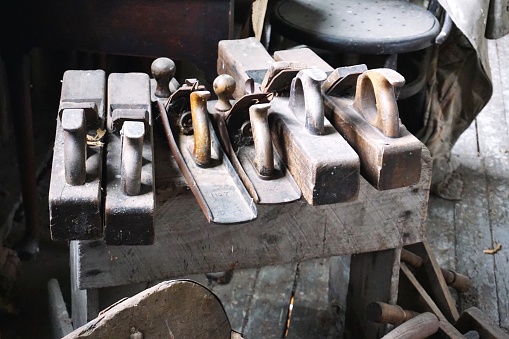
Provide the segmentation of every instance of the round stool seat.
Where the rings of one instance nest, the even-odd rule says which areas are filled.
[[[343,52],[363,54],[393,54],[409,52],[422,49],[432,45],[440,30],[439,22],[432,13],[423,8],[403,0],[282,0],[274,6],[271,18],[272,24],[276,32],[298,43],[335,52]]]

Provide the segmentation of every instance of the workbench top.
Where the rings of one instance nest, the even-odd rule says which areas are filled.
[[[230,268],[260,267],[300,261],[316,258],[376,251],[395,248],[420,241],[424,238],[431,171],[431,158],[427,149],[423,147],[422,158],[422,171],[420,182],[413,186],[379,192],[362,178],[358,200],[352,202],[321,206],[311,206],[302,200],[293,203],[277,205],[258,205],[258,218],[253,222],[231,225],[207,223],[202,211],[187,186],[161,135],[156,138],[156,183],[157,205],[155,215],[155,243],[150,246],[110,246],[101,241],[77,241],[76,266],[79,289],[113,286],[178,277],[196,273],[224,271]]]

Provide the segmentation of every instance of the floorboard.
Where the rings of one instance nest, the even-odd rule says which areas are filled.
[[[485,249],[493,246],[488,213],[488,203],[484,170],[484,161],[480,158],[471,158],[461,157],[462,166],[457,170],[465,184],[463,190],[462,200],[456,203],[455,210],[456,250],[457,270],[471,278],[474,288],[468,293],[460,294],[460,311],[472,306],[478,307],[497,323],[499,319],[495,281],[494,264],[493,257],[482,252]]]
[[[508,193],[507,189],[509,186],[509,155],[504,155],[500,156],[486,157],[486,172],[488,184],[488,192],[490,212],[489,216],[494,242],[501,244],[502,249],[493,255],[495,262],[495,277],[500,326],[509,331],[509,231],[508,227],[509,213]]]

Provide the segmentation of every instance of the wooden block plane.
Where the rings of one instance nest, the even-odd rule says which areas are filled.
[[[419,181],[421,173],[421,155],[422,143],[401,124],[396,99],[397,92],[404,83],[404,79],[398,72],[388,69],[377,69],[367,70],[364,65],[336,69],[328,78],[323,87],[326,115],[335,127],[346,139],[359,155],[361,163],[361,173],[377,190],[385,190],[414,185]]]
[[[323,99],[321,93],[321,84],[327,77],[326,73],[319,69],[306,69],[305,62],[298,57],[294,59],[275,62],[260,43],[250,37],[249,39],[230,41],[221,41],[219,45],[218,74],[230,74],[238,83],[251,84],[245,87],[242,95],[254,92],[273,91],[277,94],[271,102],[269,113],[269,123],[274,144],[284,163],[300,188],[305,199],[312,205],[331,204],[355,200],[359,190],[359,160],[357,155],[344,139],[337,132],[324,116]]]
[[[103,148],[100,138],[105,122],[105,73],[101,70],[91,70],[89,71],[68,71],[64,72],[57,123],[49,195],[50,228],[52,240],[93,239],[101,238],[103,234],[101,207],[101,188]]]
[[[149,75],[141,73],[112,73],[108,79],[108,109],[107,124],[108,134],[106,160],[107,173],[105,207],[105,219],[104,240],[106,244],[115,245],[148,245],[154,242],[154,211],[155,203],[154,199],[155,189],[153,143],[152,116]]]

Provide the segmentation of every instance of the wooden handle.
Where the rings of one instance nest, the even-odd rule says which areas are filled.
[[[429,312],[425,312],[409,320],[401,325],[397,327],[382,338],[385,339],[424,339],[437,332],[440,326],[440,323],[437,317],[433,314]]]
[[[327,77],[325,72],[317,69],[305,69],[300,71],[292,82],[289,103],[290,107],[298,118],[301,119],[304,115],[305,119],[305,127],[309,133],[316,135],[322,135],[324,132],[324,107],[323,98],[321,92],[321,86]]]
[[[255,164],[259,175],[263,178],[270,178],[274,172],[274,159],[272,141],[267,117],[268,109],[270,108],[270,104],[254,104],[249,109],[249,113],[255,149]]]
[[[207,104],[207,100],[210,96],[210,92],[206,91],[195,91],[190,94],[190,99],[193,129],[194,133],[194,143],[193,154],[196,164],[201,167],[205,167],[209,165],[211,161],[211,142],[208,118]]]
[[[365,72],[358,77],[355,97],[353,107],[364,116],[369,123],[381,130],[385,137],[397,138],[400,135],[399,128],[399,113],[397,105],[395,88],[403,86],[405,80],[400,74],[393,70],[389,69],[373,69]]]
[[[401,324],[418,315],[419,313],[413,311],[405,310],[397,305],[393,305],[381,302],[373,302],[367,306],[366,311],[366,316],[368,320],[379,323],[386,323],[398,325]]]

